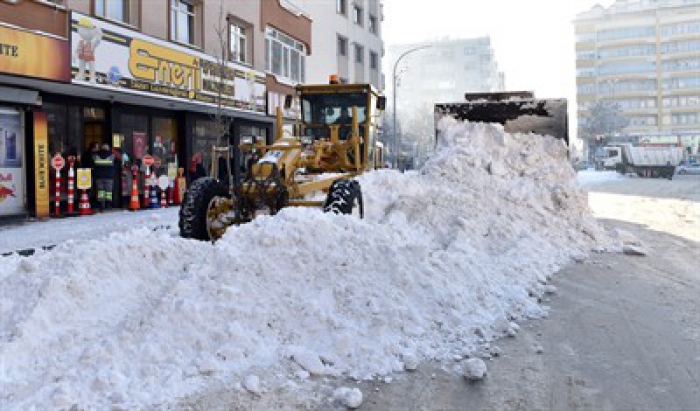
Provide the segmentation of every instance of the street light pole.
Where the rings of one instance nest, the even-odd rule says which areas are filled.
[[[423,49],[431,47],[431,45],[423,45],[425,46],[416,47],[408,50],[401,54],[395,62],[393,69],[393,129],[394,137],[393,135],[395,153],[394,154],[394,163],[395,168],[398,168],[399,164],[400,138],[398,138],[397,125],[396,119],[397,117],[396,94],[397,96],[397,77],[396,72],[399,62],[407,55],[413,52]]]

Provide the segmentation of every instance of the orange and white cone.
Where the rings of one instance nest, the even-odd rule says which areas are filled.
[[[87,192],[87,190],[82,190],[82,192],[79,205],[79,213],[81,216],[86,215],[91,215],[92,211],[89,199]]]
[[[134,169],[133,172],[132,186],[131,193],[129,209],[132,211],[136,211],[140,209],[140,202],[138,192],[138,173],[136,169]]]

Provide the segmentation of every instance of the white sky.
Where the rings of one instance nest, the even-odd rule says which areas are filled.
[[[537,97],[565,97],[569,99],[570,113],[575,113],[575,54],[573,19],[577,13],[588,10],[597,3],[606,7],[612,4],[613,0],[384,0],[383,38],[387,47],[396,44],[438,39],[447,36],[451,38],[468,38],[490,34],[492,43],[500,70],[505,72],[506,90],[534,90]],[[387,84],[391,83],[391,70],[385,68]]]

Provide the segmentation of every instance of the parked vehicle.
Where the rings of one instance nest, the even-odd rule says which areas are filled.
[[[682,175],[686,174],[691,175],[700,175],[700,163],[690,163],[688,164],[683,164],[677,167],[677,174]]]
[[[640,177],[663,178],[667,178],[671,179],[675,173],[676,166],[680,164],[683,159],[684,152],[682,147],[668,146],[634,146],[630,144],[621,144],[622,154],[622,162],[618,164],[616,168],[618,172],[625,174],[632,173]]]

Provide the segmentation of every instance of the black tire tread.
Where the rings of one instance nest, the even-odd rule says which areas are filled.
[[[181,237],[205,241],[211,240],[207,229],[207,210],[211,201],[214,197],[230,197],[228,191],[223,184],[214,178],[206,177],[197,180],[190,186],[185,195],[179,213],[179,227]]]
[[[363,213],[363,205],[361,188],[359,182],[352,180],[342,179],[334,182],[330,188],[323,208],[324,212],[328,212],[336,214],[341,214],[348,215],[352,213],[356,204],[360,207],[361,218]]]

